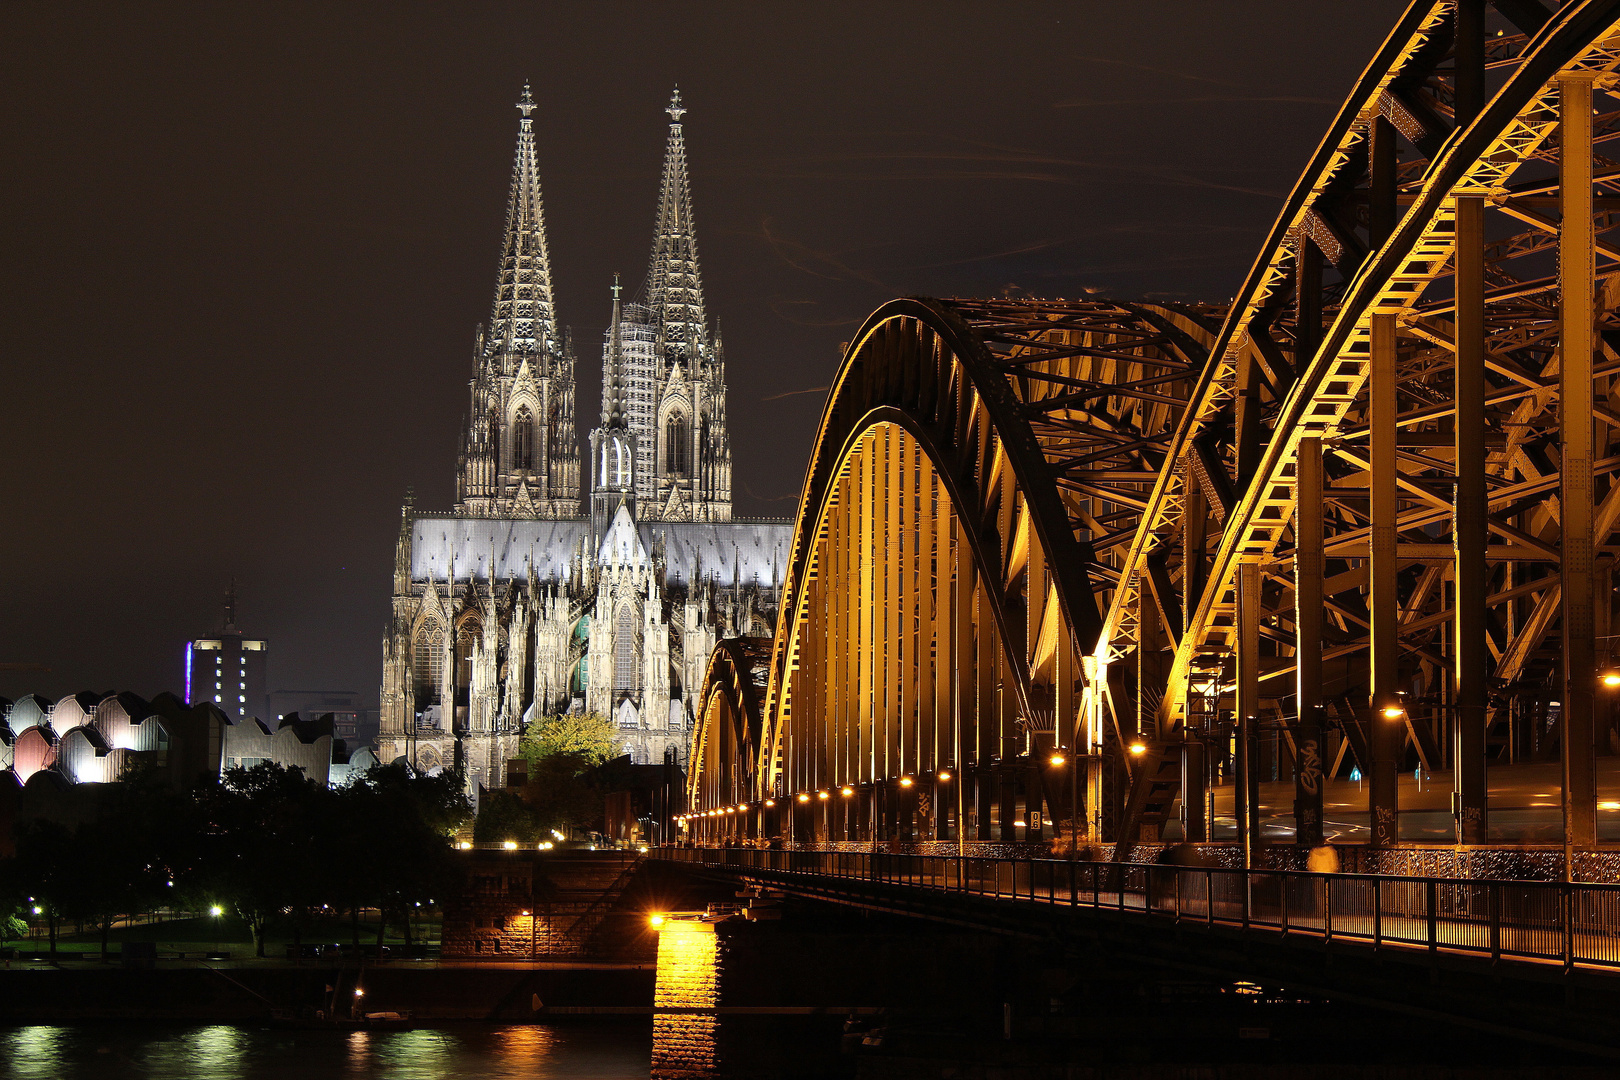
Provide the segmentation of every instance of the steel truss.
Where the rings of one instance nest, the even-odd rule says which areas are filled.
[[[1418,2],[1403,16],[1346,101],[1291,195],[1217,333],[1221,313],[1109,302],[895,301],[873,314],[850,349],[824,414],[806,486],[764,701],[752,797],[790,799],[798,815],[749,826],[805,839],[1037,838],[1064,782],[1092,840],[1112,841],[1116,860],[1177,817],[1187,839],[1210,839],[1209,783],[1234,782],[1233,816],[1247,851],[1259,838],[1258,779],[1294,777],[1296,840],[1320,840],[1323,778],[1358,769],[1368,780],[1371,843],[1399,842],[1398,772],[1413,765],[1453,773],[1458,841],[1486,842],[1486,763],[1562,759],[1569,847],[1595,843],[1594,748],[1616,738],[1593,692],[1608,650],[1620,503],[1620,249],[1620,166],[1599,145],[1620,138],[1620,1],[1585,0],[1551,14],[1533,0]],[[1088,763],[1084,783],[1041,770],[1054,750]],[[969,768],[953,789],[924,777]]]

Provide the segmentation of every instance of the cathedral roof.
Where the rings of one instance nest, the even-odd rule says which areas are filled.
[[[576,554],[591,530],[589,520],[512,519],[420,516],[412,525],[411,579],[447,581],[453,568],[455,580],[464,581],[470,577],[488,581],[492,564],[495,578],[528,581],[530,564],[538,581],[556,581],[565,578],[573,569]]]
[[[597,553],[598,563],[637,566],[645,564],[648,559],[647,550],[627,506],[621,504],[603,538]]]
[[[697,575],[725,586],[759,584],[763,586],[780,585],[780,575],[785,569],[792,540],[793,526],[790,522],[724,522],[643,523],[640,527],[648,537],[663,537],[667,579],[673,583],[690,584]]]
[[[538,582],[558,582],[569,577],[582,550],[589,556],[590,520],[505,519],[422,515],[412,521],[411,579],[447,581],[453,563],[455,580],[489,580],[492,565],[495,579],[528,582],[530,565]],[[791,547],[793,524],[787,521],[638,522],[621,506],[596,555],[605,560],[617,544],[621,561],[646,558],[661,545],[667,579],[673,584],[690,584],[699,577],[727,588],[736,584],[780,585]]]

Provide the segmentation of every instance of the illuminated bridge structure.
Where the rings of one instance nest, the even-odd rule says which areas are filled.
[[[828,399],[806,477],[774,642],[716,656],[703,701],[683,826],[689,839],[828,848],[887,844],[1087,846],[1119,862],[1155,840],[1233,841],[1253,866],[1269,841],[1316,845],[1327,835],[1392,849],[1440,817],[1437,841],[1468,846],[1539,835],[1553,842],[1554,875],[1610,873],[1599,839],[1600,794],[1620,747],[1605,676],[1614,659],[1620,482],[1620,1],[1577,0],[1552,13],[1535,0],[1417,0],[1400,19],[1337,114],[1228,309],[1118,302],[900,299],[877,309],[851,341]]]

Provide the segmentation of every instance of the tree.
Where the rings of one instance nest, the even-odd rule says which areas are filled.
[[[378,931],[379,948],[391,918],[402,927],[406,944],[410,944],[410,913],[420,905],[456,890],[461,868],[452,858],[448,839],[471,817],[471,808],[457,775],[418,776],[401,766],[376,767],[337,795],[345,829],[340,853],[334,861],[337,869],[333,899],[350,909],[358,945],[358,908],[375,905],[381,914]]]
[[[16,832],[16,855],[5,863],[5,886],[8,893],[22,897],[34,912],[46,920],[50,954],[54,958],[57,951],[58,929],[65,910],[72,902],[72,885],[68,879],[73,834],[67,827],[55,821],[37,819],[18,825]]]
[[[266,929],[278,913],[287,908],[308,908],[324,884],[320,873],[330,862],[322,857],[321,844],[335,824],[333,796],[329,789],[305,776],[302,770],[265,762],[248,769],[227,769],[223,782],[198,793],[205,824],[204,848],[190,888],[231,904],[251,929],[257,956],[264,957]]]
[[[603,795],[591,782],[590,774],[598,763],[581,754],[554,754],[537,762],[530,773],[525,798],[540,831],[546,833],[554,830],[567,834],[576,829],[588,829],[598,827],[602,817]]]
[[[477,842],[491,843],[511,840],[523,843],[534,843],[543,831],[534,811],[514,792],[498,789],[484,794],[474,825],[473,836]]]
[[[610,720],[596,713],[561,715],[540,720],[532,725],[521,741],[520,752],[533,765],[538,766],[547,759],[560,756],[583,758],[590,767],[619,755],[621,751],[617,730]]]

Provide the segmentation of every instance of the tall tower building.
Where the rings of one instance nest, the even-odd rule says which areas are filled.
[[[578,516],[580,495],[578,448],[574,414],[575,364],[570,342],[557,325],[531,114],[535,106],[527,84],[517,107],[522,114],[509,196],[501,262],[489,325],[477,331],[469,404],[459,456],[456,513],[473,517],[570,518]]]
[[[637,446],[635,487],[641,521],[725,521],[731,518],[730,451],[726,423],[724,357],[718,334],[711,336],[706,317],[682,117],[687,112],[676,89],[666,110],[670,120],[648,274],[635,302],[617,311],[604,352],[604,388],[614,364],[622,366],[626,394],[625,418]]]
[[[613,307],[605,348],[601,426],[593,431],[590,438],[593,466],[591,511],[594,536],[603,537],[621,505],[634,517],[641,465],[637,433],[631,409],[632,386],[622,338],[625,323],[622,312],[619,281],[616,276],[613,288]]]
[[[219,630],[187,642],[185,656],[185,692],[187,704],[211,703],[239,718],[254,716],[262,719],[270,717],[267,689],[267,641],[248,637],[237,627],[237,597],[234,579],[224,600],[224,622]]]

